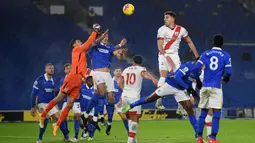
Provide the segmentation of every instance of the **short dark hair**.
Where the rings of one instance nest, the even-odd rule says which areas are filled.
[[[77,41],[75,40],[79,40],[77,38],[73,38],[70,42],[69,45],[72,50],[74,48],[73,44]]]
[[[91,80],[93,80],[93,77],[91,76],[87,76],[86,79],[86,81]]]
[[[65,65],[64,63],[64,68],[69,67],[67,66],[71,66],[71,64],[70,63],[66,63]]]
[[[168,11],[163,14],[165,15],[169,15],[175,18],[176,18],[176,14],[172,11]]]
[[[45,65],[45,69],[47,66],[55,66],[51,63],[46,63]]]
[[[143,59],[142,56],[138,55],[136,55],[133,57],[133,61],[136,65],[137,64],[141,65],[143,63]]]
[[[213,41],[213,45],[216,47],[222,47],[224,42],[224,40],[223,35],[219,34],[218,34],[214,36]]]

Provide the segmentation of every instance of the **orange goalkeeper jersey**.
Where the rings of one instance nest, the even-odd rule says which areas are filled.
[[[86,53],[90,46],[91,46],[92,42],[94,42],[96,38],[97,33],[96,32],[92,32],[89,38],[88,39],[83,45],[79,46],[73,48],[72,53],[72,69],[70,73],[71,74],[80,74],[84,79],[86,75],[87,66],[86,57]]]

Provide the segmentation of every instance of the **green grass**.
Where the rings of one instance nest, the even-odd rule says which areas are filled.
[[[156,121],[141,121],[139,126],[138,137],[138,142],[141,143],[195,143],[196,141],[191,126],[187,120],[160,120]],[[218,138],[221,143],[240,143],[244,142],[251,143],[255,143],[255,120],[222,120],[221,123]],[[38,123],[0,123],[0,143],[35,143],[37,138],[38,132]],[[122,121],[114,121],[113,124],[112,132],[110,136],[106,136],[103,129],[101,133],[97,133],[93,142],[91,143],[126,143],[127,137]],[[49,125],[44,137],[43,143],[63,143],[62,134],[59,130],[57,138],[52,136],[52,129]],[[69,128],[71,132],[70,136],[73,137],[73,122],[69,122]],[[82,142],[88,142],[86,141],[79,141]]]

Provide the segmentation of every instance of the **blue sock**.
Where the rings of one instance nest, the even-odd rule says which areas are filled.
[[[106,108],[108,116],[108,124],[111,124],[112,122],[114,111],[114,103],[108,103],[106,106]]]
[[[219,125],[221,113],[221,111],[215,111],[217,112],[213,112],[212,128],[212,132],[210,136],[212,138],[215,140],[216,140],[216,137],[219,130]]]
[[[65,125],[68,131],[68,122],[69,121],[65,120],[63,122]]]
[[[60,127],[59,127],[63,134],[65,139],[68,139],[69,138],[68,133],[69,135],[69,131],[66,125],[67,125],[67,122],[63,121],[60,125]]]
[[[137,106],[142,105],[148,103],[150,103],[145,100],[148,98],[145,97],[143,98],[141,98],[141,99],[134,102],[130,104],[130,107],[133,108]]]
[[[201,111],[198,122],[197,135],[200,137],[202,137],[205,123],[205,119],[208,113],[208,109],[201,109]]]
[[[197,134],[197,120],[195,116],[193,115],[191,116],[189,116],[190,123],[191,123],[196,134]]]
[[[82,121],[79,120],[75,120],[74,126],[75,132],[75,138],[78,139],[79,130],[80,126],[80,122]]]
[[[89,123],[88,125],[88,129],[89,137],[92,138],[94,137],[94,134],[96,130],[95,126]]]
[[[91,97],[93,98],[89,101],[86,111],[86,113],[89,114],[91,110],[99,104],[102,98],[103,100],[104,96],[105,95],[96,94],[96,93]]]
[[[39,135],[38,139],[41,140],[42,140],[43,135],[46,129],[48,122],[48,118],[45,118],[44,123],[44,128],[40,128],[39,131]]]
[[[127,133],[129,133],[129,131],[128,120],[126,119],[127,120],[123,120],[124,125],[126,129]]]

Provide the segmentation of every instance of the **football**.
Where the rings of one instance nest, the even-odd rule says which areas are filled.
[[[132,15],[134,13],[135,9],[134,5],[133,5],[129,3],[128,3],[124,5],[123,8],[123,13],[128,16]]]

